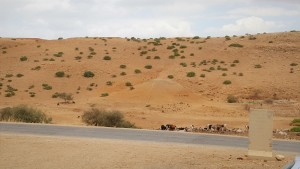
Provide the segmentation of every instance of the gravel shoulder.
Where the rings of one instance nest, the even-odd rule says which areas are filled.
[[[17,168],[29,169],[34,168],[48,169],[53,168],[118,168],[169,168],[243,168],[281,168],[286,164],[293,160],[295,154],[290,154],[280,153],[286,156],[286,159],[282,161],[275,161],[251,160],[243,156],[247,153],[247,149],[200,145],[194,145],[171,143],[157,143],[142,141],[132,141],[103,139],[77,138],[50,136],[22,135],[22,134],[0,133],[0,140],[0,168],[14,169]],[[243,157],[243,160],[238,160],[237,157]]]

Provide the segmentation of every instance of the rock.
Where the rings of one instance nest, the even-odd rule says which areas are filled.
[[[242,129],[238,129],[237,128],[236,133],[242,133],[244,131]]]
[[[287,133],[282,131],[279,131],[278,134],[285,136],[287,135]]]
[[[285,159],[285,156],[279,154],[275,156],[275,157],[277,161],[281,161]]]

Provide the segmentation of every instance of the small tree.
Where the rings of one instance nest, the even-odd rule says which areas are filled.
[[[69,103],[68,102],[73,100],[73,95],[70,93],[56,93],[51,97],[58,98],[56,97],[63,99],[65,103]]]

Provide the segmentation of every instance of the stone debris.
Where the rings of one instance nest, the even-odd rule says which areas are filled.
[[[285,156],[279,154],[275,156],[275,157],[277,161],[281,161],[285,159]]]

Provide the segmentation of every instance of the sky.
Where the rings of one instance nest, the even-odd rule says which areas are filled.
[[[252,34],[267,32],[282,32],[294,30],[300,30],[300,0],[0,0],[0,14],[1,18],[0,27],[0,37],[24,37],[50,39],[77,37],[137,37],[141,38],[162,37],[176,37],[197,36],[204,37],[208,36],[243,35],[247,33]]]

